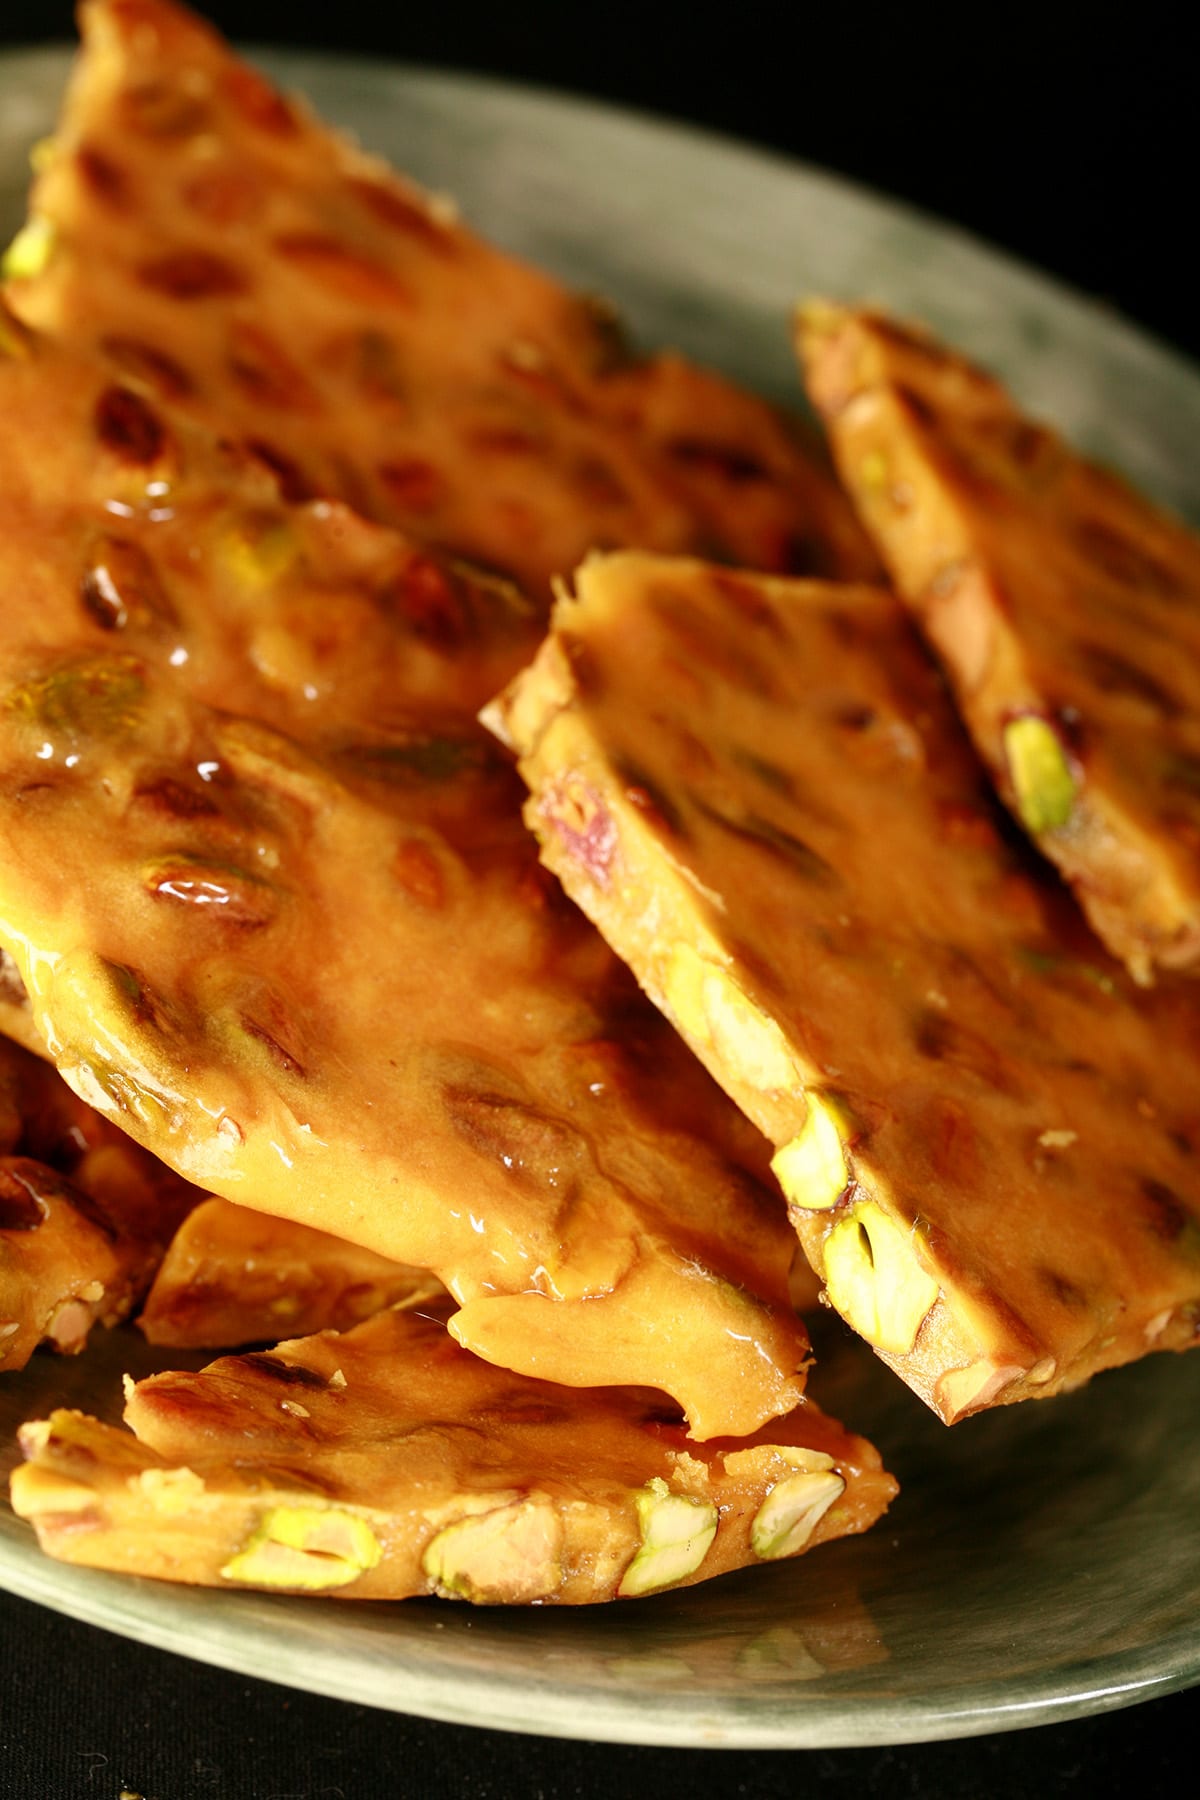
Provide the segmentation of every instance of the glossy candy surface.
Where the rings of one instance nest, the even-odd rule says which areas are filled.
[[[0,378],[0,577],[11,604],[0,647],[0,935],[21,971],[37,1028],[73,1087],[204,1188],[436,1272],[460,1304],[452,1329],[480,1355],[574,1385],[639,1380],[675,1394],[699,1436],[747,1431],[796,1403],[806,1342],[786,1298],[791,1236],[776,1198],[762,1185],[763,1153],[597,939],[539,872],[505,759],[471,715],[511,642],[510,592],[455,571],[335,503],[283,504],[267,471],[191,429],[100,367],[47,348],[12,324]],[[462,622],[449,641],[427,627],[431,592]]]
[[[728,1091],[778,1147],[774,1163],[802,1243],[835,1306],[944,1419],[1078,1384],[1097,1369],[1195,1342],[1200,1311],[1200,1020],[1191,983],[1177,979],[1144,993],[1092,938],[1067,893],[1031,854],[994,803],[941,685],[896,600],[878,591],[750,578],[702,564],[624,553],[584,563],[537,660],[488,713],[494,727],[516,747],[532,796],[525,813],[552,868]]]
[[[1053,431],[1024,414],[997,382],[929,337],[879,314],[815,305],[800,316],[800,337],[812,399],[824,417],[844,482],[901,592],[945,665],[960,711],[1008,806],[1071,884],[1095,929],[1140,981],[1150,980],[1156,967],[1195,968],[1200,961],[1200,539],[1113,475],[1078,455]]]
[[[351,1242],[212,1197],[193,1210],[174,1235],[137,1319],[149,1343],[182,1347],[227,1348],[276,1340],[282,1330],[303,1336],[327,1329],[344,1330],[391,1306],[421,1304],[445,1297],[440,1283],[426,1272],[382,1257]]]
[[[480,1603],[582,1603],[657,1591],[751,1564],[779,1560],[823,1541],[868,1528],[896,1491],[872,1449],[806,1402],[747,1441],[696,1446],[659,1395],[636,1389],[573,1393],[496,1369],[461,1351],[435,1318],[390,1311],[348,1332],[292,1341],[270,1352],[220,1360],[199,1373],[154,1376],[130,1389],[125,1415],[136,1436],[65,1410],[22,1429],[26,1462],[12,1477],[13,1506],[36,1525],[43,1548],[66,1560],[194,1583],[387,1599],[429,1592]]]
[[[168,0],[92,0],[80,12],[84,43],[54,145],[42,152],[29,225],[8,258],[13,305],[31,324],[96,353],[277,468],[292,495],[329,494],[432,545],[512,576],[545,614],[553,576],[564,576],[591,546],[624,544],[700,552],[758,567],[864,574],[875,561],[847,503],[816,455],[763,402],[675,358],[634,362],[609,311],[475,237],[444,199],[430,196],[329,131],[233,55],[209,27]]]
[[[70,1353],[82,1351],[93,1323],[112,1325],[126,1317],[145,1292],[173,1231],[202,1196],[73,1094],[50,1065],[0,1037],[0,1374],[22,1368],[40,1343]]]

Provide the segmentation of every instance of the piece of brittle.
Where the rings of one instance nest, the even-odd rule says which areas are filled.
[[[303,102],[283,95],[228,49],[209,25],[167,0],[89,0],[80,13],[84,43],[54,140],[41,149],[29,220],[6,259],[11,304],[32,325],[104,357],[115,372],[241,443],[277,473],[291,497],[323,495],[518,581],[544,617],[551,587],[594,544],[624,544],[707,553],[759,567],[864,574],[875,558],[827,467],[761,401],[674,359],[633,361],[608,310],[475,236],[448,206],[319,123]]]
[[[437,1320],[414,1312],[386,1312],[343,1335],[327,1332],[262,1353],[222,1359],[197,1374],[164,1374],[130,1386],[125,1415],[134,1435],[66,1410],[22,1427],[25,1462],[12,1476],[13,1507],[35,1525],[43,1549],[66,1561],[189,1583],[372,1599],[428,1594],[478,1603],[581,1603],[639,1596],[784,1558],[870,1526],[896,1493],[874,1450],[807,1402],[746,1440],[696,1445],[661,1396],[643,1389],[568,1390],[493,1368],[459,1348]]]
[[[543,857],[729,1093],[777,1146],[774,1164],[802,1244],[835,1307],[944,1419],[1070,1386],[1148,1350],[1192,1345],[1200,1319],[1200,1020],[1190,983],[1176,979],[1145,993],[1093,941],[1066,891],[1035,859],[1000,811],[898,601],[879,591],[753,578],[697,563],[624,553],[585,562],[536,661],[484,715],[517,752]]]
[[[762,1155],[607,950],[541,872],[519,813],[519,783],[472,713],[507,653],[506,614],[485,604],[489,585],[332,502],[284,503],[267,473],[119,380],[26,332],[0,364],[0,588],[14,598],[0,643],[0,930],[27,990],[34,1025],[75,1090],[198,1186],[436,1274],[459,1304],[452,1328],[478,1354],[570,1383],[651,1382],[680,1398],[698,1435],[747,1431],[796,1404],[808,1343],[787,1295],[793,1244]],[[442,582],[459,595],[468,627],[450,642],[428,634],[423,599]]]
[[[1026,416],[997,382],[935,341],[876,312],[813,304],[799,316],[799,337],[812,398],[826,423],[841,475],[897,585],[946,668],[961,713],[1002,797],[1033,839],[1069,881],[1095,929],[1140,982],[1150,981],[1156,967],[1194,969],[1200,962],[1200,539],[1109,472],[1082,458],[1046,426]]]

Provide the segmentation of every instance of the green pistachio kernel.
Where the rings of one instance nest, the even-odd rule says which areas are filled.
[[[623,1597],[642,1595],[682,1580],[700,1567],[715,1537],[718,1521],[717,1507],[697,1497],[672,1493],[663,1479],[654,1478],[634,1496],[642,1542],[621,1580],[618,1592]]]
[[[825,1101],[810,1092],[807,1096],[808,1110],[804,1125],[799,1133],[775,1153],[771,1165],[790,1204],[805,1209],[827,1209],[834,1206],[849,1184],[850,1174],[845,1153],[833,1111]]]
[[[0,276],[7,281],[30,279],[41,274],[47,265],[53,252],[56,240],[56,228],[50,219],[34,215],[19,230],[0,259]]]
[[[1054,729],[1043,717],[1028,713],[1011,721],[1004,727],[1004,747],[1019,817],[1028,831],[1035,835],[1062,827],[1068,821],[1077,796],[1078,786],[1061,741]]]

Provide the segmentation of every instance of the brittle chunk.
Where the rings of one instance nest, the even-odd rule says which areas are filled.
[[[1112,475],[1078,455],[1050,429],[1026,416],[997,382],[929,337],[878,314],[817,304],[800,314],[799,335],[813,401],[825,419],[842,477],[896,583],[946,667],[963,718],[1005,802],[1070,883],[1098,933],[1141,983],[1156,969],[1200,966],[1200,539]]]
[[[511,768],[472,714],[512,653],[504,604],[486,605],[490,585],[331,502],[283,503],[271,477],[104,370],[23,334],[20,353],[0,360],[0,591],[10,598],[0,640],[0,935],[27,990],[33,1023],[76,1091],[198,1186],[436,1274],[459,1306],[451,1329],[479,1355],[574,1385],[644,1381],[676,1396],[699,1436],[747,1432],[797,1402],[808,1343],[787,1297],[793,1241],[762,1155],[606,948],[538,869]],[[440,593],[464,621],[457,636],[429,632],[426,601]]]
[[[543,857],[721,1083],[777,1146],[774,1164],[802,1244],[835,1307],[944,1419],[1078,1384],[1099,1368],[1195,1342],[1200,1326],[1200,1017],[1186,982],[1143,991],[1095,944],[1067,894],[1006,824],[898,601],[873,590],[757,579],[701,564],[626,553],[588,560],[535,662],[484,715],[518,752]]]
[[[302,1337],[326,1329],[344,1330],[390,1307],[423,1305],[446,1297],[441,1284],[425,1271],[386,1259],[356,1244],[213,1197],[194,1208],[172,1238],[138,1317],[138,1326],[151,1344],[194,1348],[225,1348],[274,1340],[284,1327]]]
[[[81,1351],[95,1322],[111,1326],[127,1316],[147,1288],[170,1237],[202,1195],[76,1097],[49,1064],[0,1037],[0,1373],[18,1370],[42,1342],[68,1354]]]
[[[30,222],[8,259],[12,304],[30,324],[109,359],[110,366],[247,447],[280,476],[291,496],[324,495],[517,580],[545,616],[551,584],[596,543],[706,552],[756,566],[862,573],[875,558],[831,474],[760,401],[674,362],[640,364],[618,385],[608,378],[631,361],[609,312],[473,235],[446,201],[425,192],[323,125],[231,53],[209,25],[167,0],[88,0],[80,14],[84,43],[55,140],[41,153]]]
[[[125,1414],[134,1435],[67,1411],[27,1425],[20,1432],[26,1461],[12,1476],[13,1507],[36,1526],[43,1549],[67,1561],[182,1582],[372,1599],[428,1594],[478,1603],[582,1603],[657,1592],[796,1553],[866,1528],[885,1510],[897,1487],[874,1450],[806,1402],[747,1441],[695,1445],[660,1396],[642,1389],[568,1390],[494,1369],[460,1349],[434,1318],[389,1311],[341,1336],[331,1332],[281,1345],[269,1353],[222,1359],[198,1374],[162,1374],[131,1387]]]

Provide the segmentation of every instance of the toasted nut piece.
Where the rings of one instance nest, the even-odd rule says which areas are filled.
[[[673,946],[663,977],[663,995],[678,1030],[690,1040],[706,1045],[711,1039],[703,1002],[704,978],[713,966],[688,945],[681,943]]]
[[[1064,826],[1070,816],[1077,794],[1077,783],[1058,735],[1046,720],[1033,713],[1011,720],[1004,728],[1004,748],[1019,816],[1026,829],[1035,834]]]
[[[716,1506],[699,1498],[671,1493],[663,1479],[654,1477],[635,1497],[642,1544],[623,1575],[618,1591],[623,1598],[641,1595],[672,1584],[695,1572],[704,1560],[716,1534],[718,1515]]]
[[[0,259],[0,277],[7,281],[31,279],[41,274],[48,264],[57,240],[56,228],[49,218],[33,215],[16,234]]]
[[[790,1204],[805,1209],[823,1210],[833,1207],[844,1192],[851,1178],[844,1149],[832,1109],[820,1098],[811,1092],[807,1096],[808,1112],[801,1132],[778,1150],[772,1159],[771,1166]]]
[[[795,1060],[779,1026],[757,1008],[725,970],[683,943],[674,946],[663,977],[663,995],[680,1031],[695,1043],[710,1047],[734,1077],[761,1091],[795,1088],[799,1079]]]
[[[724,971],[715,967],[706,975],[703,986],[703,1003],[716,1053],[740,1078],[761,1091],[786,1090],[800,1083],[796,1063],[780,1025],[760,1011]]]
[[[845,1480],[832,1468],[806,1470],[785,1478],[774,1486],[756,1515],[751,1527],[751,1543],[756,1555],[765,1560],[774,1560],[789,1556],[804,1548],[821,1518],[845,1490]]]
[[[223,535],[220,544],[221,561],[228,573],[245,586],[258,588],[277,581],[298,557],[300,548],[296,532],[285,520],[269,518],[256,528],[253,519],[229,527]]]
[[[98,1502],[94,1489],[55,1470],[28,1463],[20,1469],[21,1480],[20,1489],[24,1517],[35,1520],[45,1515],[81,1514],[95,1508]],[[39,1450],[30,1450],[30,1454],[39,1454]],[[26,1441],[23,1431],[22,1444]]]
[[[443,1529],[425,1548],[423,1568],[438,1593],[479,1603],[521,1603],[543,1598],[560,1586],[562,1525],[553,1503],[546,1496],[534,1496],[461,1520]]]
[[[948,1423],[952,1423],[972,1412],[979,1411],[991,1405],[1006,1388],[1026,1374],[1021,1364],[1000,1362],[985,1356],[960,1369],[948,1371],[938,1383],[937,1394],[940,1410]]]
[[[833,1226],[824,1245],[825,1283],[831,1303],[860,1334],[878,1349],[897,1354],[907,1354],[913,1347],[921,1324],[938,1297],[938,1283],[921,1265],[913,1251],[911,1237],[874,1202],[866,1201],[857,1205]]]
[[[276,1507],[267,1513],[242,1550],[219,1571],[225,1579],[269,1587],[317,1590],[346,1586],[379,1562],[383,1550],[365,1519],[341,1509],[318,1507]]]

